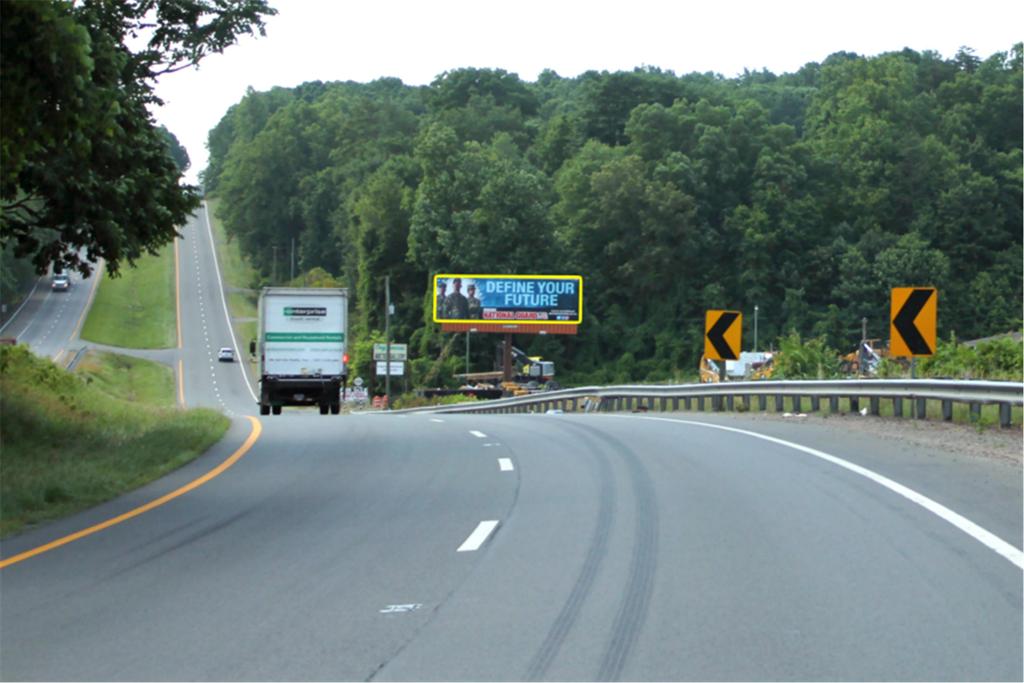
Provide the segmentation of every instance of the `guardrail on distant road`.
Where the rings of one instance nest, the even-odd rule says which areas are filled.
[[[861,411],[860,400],[867,399],[867,414],[879,415],[881,400],[892,400],[894,416],[903,417],[905,400],[909,402],[911,414],[919,419],[926,418],[926,401],[941,401],[943,420],[952,420],[954,403],[968,404],[973,416],[979,416],[983,404],[999,404],[1000,426],[1011,426],[1012,407],[1024,405],[1024,382],[945,380],[848,380],[808,381],[756,381],[708,384],[595,386],[545,392],[516,397],[451,405],[410,409],[401,412],[486,413],[518,413],[556,409],[575,411],[668,410],[690,409],[694,401],[702,411],[710,401],[711,411],[734,410],[738,403],[749,410],[756,398],[758,411],[767,410],[769,399],[774,400],[774,410],[782,412],[785,398],[789,397],[796,412],[809,400],[811,411],[819,411],[821,400],[828,400],[830,412],[838,412],[840,398],[848,399],[851,412]]]

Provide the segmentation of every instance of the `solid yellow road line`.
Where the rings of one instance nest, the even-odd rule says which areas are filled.
[[[183,346],[182,339],[180,293],[180,269],[179,246],[179,239],[175,237],[174,244],[175,268],[175,287],[176,309],[177,346],[180,350]]]
[[[186,407],[184,395],[183,374],[183,361],[179,358],[178,365],[178,380],[179,400],[179,404],[182,409]]]
[[[252,430],[248,438],[232,455],[211,471],[187,484],[159,498],[116,517],[12,557],[0,561],[0,569],[4,568],[93,534],[147,512],[189,492],[217,477],[233,465],[250,450],[260,436],[262,429],[260,421],[253,416],[246,416],[251,423]]]

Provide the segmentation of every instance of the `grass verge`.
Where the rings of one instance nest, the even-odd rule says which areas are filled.
[[[80,359],[74,372],[88,383],[109,395],[122,400],[157,407],[172,408],[176,405],[174,372],[171,368],[160,363],[114,353],[89,351]]]
[[[103,277],[81,334],[82,339],[113,346],[149,349],[174,347],[176,342],[176,311],[174,285],[174,246],[167,246],[159,256],[146,255],[137,260],[135,268],[123,268],[119,278]]]
[[[0,538],[14,533],[27,526],[67,515],[106,501],[166,474],[199,456],[224,435],[230,421],[218,412],[204,408],[184,411],[166,407],[173,399],[173,385],[169,391],[161,373],[146,367],[143,360],[129,373],[118,358],[93,360],[80,375],[65,371],[48,360],[33,356],[25,346],[0,347],[0,413],[3,417],[2,454],[0,461]],[[136,373],[149,379],[136,379]]]

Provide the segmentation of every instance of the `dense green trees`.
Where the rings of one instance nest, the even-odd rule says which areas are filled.
[[[2,221],[0,225],[0,246],[11,247],[15,256],[30,257],[39,273],[55,262],[88,273],[99,258],[105,259],[108,272],[116,273],[120,265],[167,244],[199,201],[196,189],[179,185],[181,159],[171,159],[172,145],[156,126],[146,106],[160,103],[153,90],[156,77],[194,65],[208,52],[219,52],[234,42],[237,34],[263,31],[262,16],[275,13],[263,0],[110,0],[8,0],[0,12],[0,88],[3,94],[0,127]],[[127,42],[134,38],[148,39],[142,47],[132,51]]]
[[[592,381],[662,379],[691,372],[700,354],[704,309],[731,308],[746,311],[746,348],[752,347],[753,307],[758,305],[761,347],[790,334],[821,337],[830,348],[849,349],[858,341],[864,317],[871,337],[888,336],[888,289],[895,285],[934,285],[940,289],[940,336],[977,337],[1020,327],[1022,292],[1022,45],[981,60],[966,49],[951,58],[908,50],[868,58],[840,52],[789,75],[750,71],[733,80],[710,74],[677,75],[651,68],[619,73],[591,72],[569,79],[547,70],[532,84],[500,69],[463,69],[443,73],[428,87],[408,87],[391,78],[369,83],[318,83],[245,95],[210,133],[206,189],[218,193],[224,223],[266,278],[272,276],[271,252],[298,240],[302,268],[323,267],[354,291],[353,334],[366,339],[381,335],[384,275],[391,277],[396,337],[431,359],[450,352],[429,318],[429,276],[438,271],[583,274],[585,282],[585,319],[577,338],[521,338],[518,342],[561,362],[561,373]],[[492,358],[492,345],[474,341],[479,365]]]

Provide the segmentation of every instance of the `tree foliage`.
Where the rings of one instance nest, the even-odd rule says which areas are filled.
[[[262,16],[274,13],[263,0],[85,0],[73,3],[62,0],[9,0],[0,13],[0,34],[2,106],[0,196],[3,205],[0,242],[13,245],[17,257],[29,256],[39,273],[55,262],[88,274],[98,259],[105,259],[109,273],[116,274],[120,266],[169,242],[199,201],[196,188],[179,185],[181,157],[171,158],[175,147],[156,126],[147,107],[161,104],[153,91],[156,77],[197,64],[207,53],[225,50],[240,33],[263,32]],[[148,39],[142,48],[132,52],[126,42],[138,38]]]
[[[699,359],[706,308],[745,310],[745,347],[751,348],[756,304],[761,348],[780,342],[817,351],[796,373],[828,376],[835,370],[823,358],[856,345],[866,317],[869,337],[887,337],[890,286],[935,286],[940,290],[939,332],[971,339],[1020,327],[1022,291],[1022,44],[1009,50],[983,59],[964,49],[952,58],[909,50],[869,57],[839,52],[790,74],[751,71],[731,80],[712,74],[675,74],[651,68],[615,73],[591,71],[570,79],[547,70],[532,84],[500,69],[461,69],[442,73],[427,87],[409,87],[392,78],[368,83],[317,83],[246,94],[210,133],[206,188],[219,194],[226,228],[266,276],[272,271],[272,252],[298,240],[303,268],[323,267],[352,289],[355,334],[370,337],[383,329],[383,279],[391,277],[394,335],[424,355],[413,372],[435,376],[438,367],[459,367],[430,317],[430,275],[437,272],[577,273],[585,277],[585,319],[576,338],[522,337],[518,345],[559,363],[560,375],[582,381],[656,380],[689,375]],[[486,368],[493,361],[493,345],[474,341],[473,365]]]

